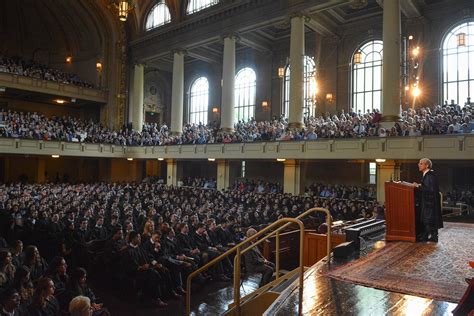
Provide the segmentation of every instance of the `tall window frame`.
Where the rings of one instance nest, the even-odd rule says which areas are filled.
[[[382,78],[383,56],[383,40],[375,39],[364,43],[356,50],[352,56],[351,83],[351,105],[355,112],[359,111],[362,113],[376,109],[381,110],[382,98]],[[361,54],[360,63],[355,63],[354,60],[355,54]]]
[[[162,26],[171,22],[171,15],[169,9],[164,0],[161,0],[153,6],[147,16],[147,17],[145,25],[145,30],[148,31],[152,30],[158,27]]]
[[[219,3],[219,0],[189,0],[187,5],[186,14],[190,15],[215,5]]]
[[[453,26],[448,30],[443,38],[441,45],[442,75],[442,100],[453,100],[462,107],[468,98],[474,98],[474,19],[471,20],[463,21]],[[464,34],[464,45],[458,45],[459,34]]]
[[[316,101],[315,97],[317,92],[316,77],[316,65],[313,57],[305,55],[304,60],[304,117],[314,116],[316,113]],[[290,87],[290,66],[288,63],[285,68],[284,79],[284,84],[283,89],[284,93],[283,104],[283,113],[285,117],[289,117]]]
[[[188,119],[189,123],[197,124],[201,123],[205,125],[208,123],[209,99],[209,84],[208,80],[204,75],[195,79],[192,83],[189,90],[189,107],[188,105],[189,112]]]
[[[249,67],[243,67],[235,76],[235,109],[234,122],[242,121],[247,121],[250,119],[255,117],[256,99],[256,73],[253,68]]]

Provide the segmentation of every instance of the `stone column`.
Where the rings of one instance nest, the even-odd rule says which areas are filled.
[[[221,191],[227,189],[230,185],[230,171],[229,162],[226,160],[218,160],[217,163],[217,190]]]
[[[221,120],[220,126],[223,131],[233,131],[234,127],[235,105],[235,44],[237,39],[237,35],[230,35],[224,38],[224,51],[223,62],[222,85]]]
[[[178,172],[178,168],[177,161],[173,159],[169,159],[166,161],[167,165],[167,185],[171,185],[176,186],[177,184]]]
[[[393,160],[388,160],[383,163],[377,163],[376,188],[377,186],[377,201],[382,204],[385,202],[385,182],[393,180],[399,180],[400,176],[400,164]]]
[[[131,116],[132,128],[135,130],[141,131],[143,126],[144,98],[144,66],[145,65],[141,64],[134,65],[133,80],[133,89],[131,109]]]
[[[303,127],[304,87],[304,76],[305,32],[304,33],[305,25],[305,17],[300,15],[291,17],[290,58],[290,72],[289,95],[289,127],[298,128]]]
[[[391,128],[395,122],[400,120],[400,109],[401,53],[401,23],[400,0],[390,0],[388,1],[383,1],[383,60],[382,103],[381,107],[382,115],[382,125],[387,128]]]
[[[184,61],[185,51],[181,50],[174,51],[173,64],[172,89],[171,110],[171,124],[170,128],[172,133],[178,135],[182,133],[183,123],[183,108],[184,86]]]
[[[301,191],[300,182],[300,165],[298,161],[294,160],[286,160],[284,163],[284,193],[290,193],[294,195],[299,195]]]

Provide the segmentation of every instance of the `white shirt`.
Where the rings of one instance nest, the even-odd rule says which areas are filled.
[[[423,178],[426,174],[426,173],[430,171],[432,169],[428,169],[423,172]]]

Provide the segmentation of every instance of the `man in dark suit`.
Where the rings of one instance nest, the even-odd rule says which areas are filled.
[[[418,239],[420,241],[427,241],[438,242],[438,229],[443,227],[442,215],[438,181],[436,176],[432,168],[432,163],[430,159],[426,158],[421,158],[418,164],[419,171],[423,173],[421,184],[413,183],[418,187],[419,205],[417,214],[420,228]]]
[[[275,268],[274,264],[264,258],[257,246],[255,246],[244,254],[245,261],[245,265],[248,272],[253,273],[262,273],[262,277],[259,286],[260,288],[271,281]],[[251,228],[247,232],[247,238],[250,238],[258,232],[255,229]]]

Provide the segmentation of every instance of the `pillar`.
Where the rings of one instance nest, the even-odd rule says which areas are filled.
[[[391,128],[395,122],[400,120],[400,109],[401,53],[401,25],[400,0],[383,1],[383,69],[382,92],[382,103],[381,107],[382,117],[382,126]]]
[[[217,179],[216,177],[217,185],[217,190],[221,190],[219,191],[226,190],[230,185],[230,169],[229,162],[226,160],[218,160],[217,163]]]
[[[170,185],[175,186],[177,185],[178,173],[178,168],[177,161],[173,159],[169,159],[166,161],[167,165],[167,185],[172,186]]]
[[[237,37],[235,35],[231,35],[224,38],[224,51],[223,62],[222,85],[221,120],[221,129],[224,131],[233,131],[234,127],[235,107],[235,45]]]
[[[290,52],[290,72],[289,95],[289,127],[298,128],[303,127],[304,87],[304,49],[305,43],[304,38],[305,20],[305,16],[295,16],[291,18]]]
[[[286,160],[284,163],[284,193],[290,193],[294,195],[299,195],[301,191],[300,182],[300,165],[298,161],[294,160]]]
[[[39,157],[36,171],[37,171],[36,178],[37,179],[35,179],[37,183],[43,183],[45,182],[46,164],[46,159],[43,157]]]
[[[377,173],[376,177],[377,195],[377,199],[382,205],[385,201],[385,182],[393,180],[400,180],[400,164],[395,161],[391,160],[387,160],[386,162],[382,163],[377,163]]]
[[[143,115],[144,107],[143,109],[144,101],[144,66],[145,65],[141,64],[134,65],[133,82],[133,92],[131,108],[131,116],[132,128],[135,130],[141,131],[142,129],[144,118],[143,120]]]
[[[183,124],[183,107],[184,85],[184,61],[185,51],[181,50],[174,51],[173,64],[172,87],[171,112],[171,124],[170,128],[172,133],[179,136],[182,132]]]

